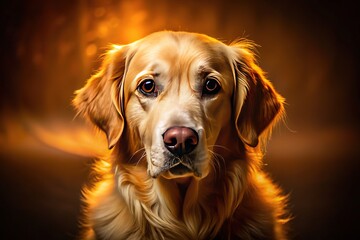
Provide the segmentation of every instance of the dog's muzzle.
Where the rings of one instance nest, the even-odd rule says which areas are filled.
[[[173,156],[173,157],[169,163],[169,170],[172,174],[177,175],[182,175],[193,171],[193,165],[191,160],[188,156],[197,146],[199,141],[199,137],[196,131],[190,128],[186,127],[172,127],[167,129],[163,135],[163,140],[164,144],[167,149]]]

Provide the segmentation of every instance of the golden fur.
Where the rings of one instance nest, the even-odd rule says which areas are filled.
[[[256,63],[251,42],[243,40],[227,45],[208,36],[194,33],[165,31],[152,34],[132,44],[112,47],[105,55],[100,71],[90,78],[84,88],[77,90],[73,105],[106,134],[111,151],[108,158],[97,161],[95,168],[96,182],[84,190],[85,214],[83,222],[84,232],[82,238],[91,239],[286,239],[284,225],[286,221],[285,198],[262,170],[262,152],[271,128],[282,115],[284,99],[277,93]],[[186,159],[191,162],[194,171],[183,175],[172,175],[167,167],[170,154],[163,146],[162,133],[171,126],[186,126],[196,130],[199,136],[198,146]],[[205,79],[214,78],[222,88],[217,94],[206,95],[202,90]],[[156,91],[150,96],[142,94],[139,87],[144,79],[150,79],[156,82]]]

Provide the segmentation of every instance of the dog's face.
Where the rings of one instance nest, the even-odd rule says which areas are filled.
[[[231,97],[234,83],[231,66],[225,53],[222,44],[197,37],[185,35],[180,41],[170,35],[165,35],[160,38],[154,36],[139,46],[130,63],[124,81],[126,109],[125,114],[130,129],[137,129],[140,139],[145,149],[148,163],[148,170],[151,176],[156,177],[161,173],[165,176],[170,178],[193,174],[198,177],[206,175],[209,167],[209,150],[214,144],[222,127],[230,121]]]
[[[235,137],[253,148],[257,145],[259,135],[267,128],[282,108],[282,99],[263,76],[261,70],[255,64],[248,43],[244,42],[233,46],[229,46],[204,35],[189,33],[160,32],[151,35],[130,45],[116,46],[107,54],[100,72],[92,77],[84,88],[78,91],[74,102],[76,107],[85,114],[101,129],[108,135],[109,147],[128,147],[116,145],[121,136],[126,136],[132,155],[139,149],[145,148],[148,172],[153,178],[161,175],[166,178],[175,178],[191,176],[204,177],[211,171],[214,144],[220,144],[221,135],[226,134],[228,139]]]

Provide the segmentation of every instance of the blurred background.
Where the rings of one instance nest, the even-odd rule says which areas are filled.
[[[246,37],[259,44],[259,63],[277,89],[287,100],[287,123],[275,129],[265,157],[265,168],[290,197],[289,207],[294,217],[290,225],[290,239],[349,239],[357,232],[360,200],[358,181],[360,162],[359,126],[360,106],[359,82],[360,72],[360,24],[357,3],[349,1],[252,1],[200,0],[196,1],[140,0],[81,0],[77,1],[35,0],[29,1],[5,0],[0,3],[1,48],[0,109],[0,225],[1,239],[74,239],[78,231],[77,219],[80,207],[81,186],[87,181],[92,156],[87,155],[89,148],[94,151],[106,149],[104,141],[97,143],[98,149],[93,149],[95,136],[82,119],[74,119],[75,112],[71,106],[74,91],[84,85],[85,81],[99,66],[100,56],[110,43],[127,44],[157,30],[179,30],[205,33],[228,43],[240,37]]]

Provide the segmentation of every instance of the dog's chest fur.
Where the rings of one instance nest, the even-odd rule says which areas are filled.
[[[256,196],[253,189],[247,189],[252,192],[241,194],[238,190],[244,187],[241,182],[237,181],[244,172],[239,165],[235,163],[227,177],[216,184],[216,191],[210,190],[214,188],[208,184],[194,184],[189,186],[184,199],[179,198],[179,196],[165,196],[174,192],[166,192],[169,183],[157,181],[142,174],[136,176],[128,171],[119,171],[115,174],[106,174],[93,190],[86,193],[86,202],[88,206],[87,214],[96,233],[89,229],[88,235],[94,234],[93,239],[255,239],[276,239],[277,234],[274,230],[273,219],[277,213],[276,209],[283,199],[280,199],[276,205],[265,199],[276,198],[277,191],[264,176],[260,180],[264,186],[252,186],[256,188],[269,188],[265,194]],[[261,219],[255,219],[250,216],[261,216]]]

